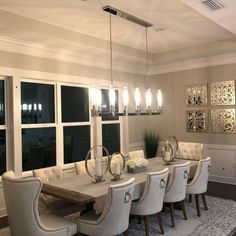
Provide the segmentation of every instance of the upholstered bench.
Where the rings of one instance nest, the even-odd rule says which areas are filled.
[[[203,144],[201,143],[197,143],[183,142],[179,142],[179,149],[176,155],[176,157],[180,159],[193,160],[199,161],[200,160],[203,158]]]
[[[129,152],[129,159],[136,158],[145,158],[145,155],[143,150],[141,149],[142,150],[138,150]]]
[[[39,213],[51,212],[58,215],[64,216],[68,216],[77,212],[80,211],[80,207],[76,205],[62,199],[46,194],[42,193],[40,194],[39,203]],[[35,177],[39,177],[43,183],[44,183],[59,179],[64,178],[63,172],[61,166],[53,166],[55,167],[50,167],[34,170],[33,171],[33,176]]]

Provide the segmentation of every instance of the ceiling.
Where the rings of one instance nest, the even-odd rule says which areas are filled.
[[[5,38],[15,40],[19,42],[62,51],[75,54],[79,53],[96,56],[101,55],[107,58],[107,50],[109,50],[109,14],[101,10],[103,6],[109,5],[119,9],[153,24],[153,27],[148,29],[148,43],[151,63],[155,64],[156,58],[154,54],[160,54],[173,51],[202,45],[229,39],[235,37],[232,27],[227,27],[223,24],[215,23],[211,12],[205,9],[204,14],[200,11],[201,7],[196,10],[196,2],[191,6],[190,0],[173,0],[169,1],[163,0],[131,0],[127,1],[113,0],[40,0],[0,0],[0,38]],[[132,59],[136,65],[142,64],[144,59],[145,47],[145,28],[121,18],[112,16],[112,35],[116,61]],[[231,7],[227,4],[227,9]],[[231,15],[233,11],[231,8]]]

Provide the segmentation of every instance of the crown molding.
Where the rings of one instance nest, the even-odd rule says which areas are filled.
[[[12,39],[7,37],[1,36],[0,39],[0,50],[15,53],[24,54],[22,55],[32,56],[50,59],[67,62],[75,63],[80,65],[96,67],[104,69],[110,69],[110,61],[108,57],[104,57],[104,50],[96,49],[96,55],[91,54],[91,50],[86,51],[82,53],[74,53],[74,51],[55,48],[50,48],[45,46],[41,44],[24,42],[24,41]],[[117,71],[124,72],[141,75],[145,75],[146,72],[144,67],[144,65],[142,69],[143,62],[143,58],[134,60],[134,58],[128,58],[128,55],[125,61],[119,59],[119,64],[113,60],[113,69]],[[131,63],[126,63],[128,59]]]
[[[209,67],[223,65],[232,64],[236,63],[236,52],[232,53],[230,53],[204,58],[188,60],[189,61],[183,61],[153,66],[150,70],[150,75],[154,76],[155,75],[163,74],[181,71],[195,69]]]

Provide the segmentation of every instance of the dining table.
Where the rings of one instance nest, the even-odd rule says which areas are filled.
[[[119,181],[112,181],[113,178],[109,172],[104,176],[104,180],[100,182],[94,183],[87,173],[59,179],[48,182],[43,184],[42,188],[42,192],[53,196],[58,197],[77,204],[86,206],[86,204],[93,204],[95,209],[97,213],[101,212],[105,203],[106,197],[108,190],[109,186],[120,183],[124,182],[133,177],[135,178],[135,186],[134,190],[133,199],[134,200],[138,199],[141,195],[149,172],[153,172],[160,171],[168,167],[169,177],[172,170],[175,165],[186,163],[188,160],[190,163],[190,167],[189,178],[192,178],[195,174],[198,163],[198,161],[190,160],[177,159],[171,164],[167,165],[159,156],[154,158],[148,159],[149,163],[145,171],[140,172],[136,173],[128,173],[126,167],[124,170]]]

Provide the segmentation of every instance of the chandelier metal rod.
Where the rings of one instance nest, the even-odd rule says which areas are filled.
[[[149,88],[149,62],[148,47],[148,42],[147,31],[148,27],[146,27],[146,81],[147,85],[146,83],[147,88]]]
[[[109,16],[110,32],[110,72],[111,82],[111,86],[113,86],[113,63],[112,58],[113,60],[112,47],[112,27],[111,16],[112,18],[111,9],[110,12]]]

